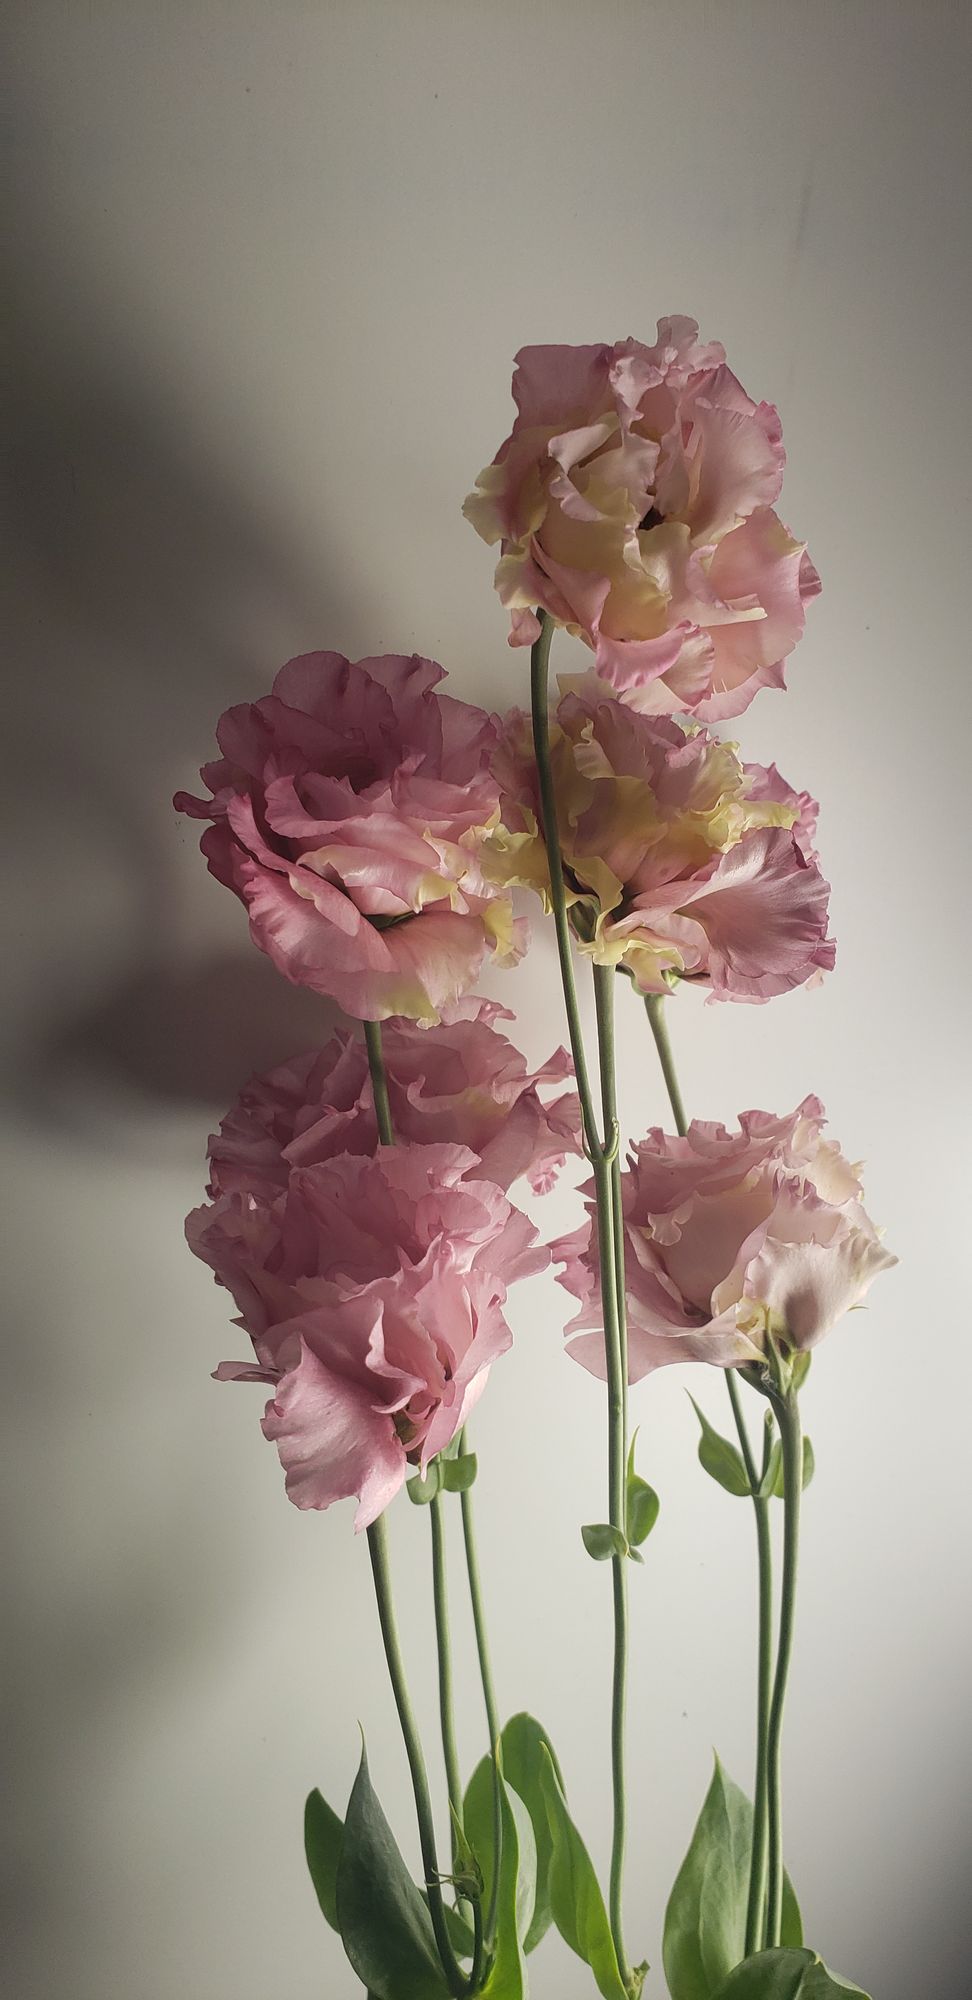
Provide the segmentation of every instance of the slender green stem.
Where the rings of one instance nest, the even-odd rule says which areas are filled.
[[[446,1559],[443,1508],[440,1496],[436,1495],[429,1505],[432,1552],[433,1593],[438,1662],[438,1682],[441,1736],[450,1807],[461,1829],[463,1797],[455,1729],[451,1649],[446,1572]]]
[[[767,1732],[772,1670],[772,1554],[768,1498],[760,1498],[759,1488],[768,1469],[773,1433],[772,1418],[767,1410],[761,1468],[757,1469],[745,1423],[735,1371],[727,1369],[726,1381],[752,1496],[756,1526],[758,1569],[758,1613],[756,1755],[750,1873],[746,1927],[746,1956],[758,1951],[761,1945],[766,1891],[767,1841],[767,1786],[766,1782]]]
[[[384,1516],[380,1516],[367,1530],[381,1631],[388,1668],[406,1750],[418,1822],[421,1857],[429,1910],[438,1951],[451,1994],[462,1997],[469,1989],[456,1958],[448,1935],[439,1875],[430,1792],[422,1746],[408,1691],[392,1598],[387,1533]]]
[[[770,1395],[780,1428],[782,1451],[784,1494],[784,1525],[780,1614],[776,1664],[767,1728],[768,1889],[764,1947],[769,1949],[780,1943],[783,1881],[781,1802],[781,1739],[786,1688],[793,1643],[803,1465],[802,1437],[797,1393],[791,1388],[783,1395]]]
[[[725,1378],[753,1500],[756,1529],[758,1573],[757,1724],[753,1830],[746,1932],[746,1956],[761,1947],[766,1891],[769,1804],[767,1779],[770,1694],[772,1671],[772,1552],[768,1500],[759,1499],[759,1486],[766,1470],[772,1438],[770,1426],[765,1433],[762,1470],[757,1470],[744,1420],[735,1371],[727,1368]],[[669,1037],[664,995],[648,995],[645,1005],[676,1127],[682,1137],[687,1131],[687,1121]]]
[[[687,1123],[668,1033],[667,1021],[664,1009],[666,996],[661,994],[650,994],[645,997],[645,1006],[656,1047],[677,1130],[680,1136],[685,1136]]]
[[[542,825],[550,879],[550,890],[570,1042],[582,1112],[586,1149],[594,1168],[599,1266],[603,1317],[609,1430],[608,1461],[609,1519],[624,1535],[625,1527],[625,1466],[626,1370],[624,1363],[623,1284],[618,1285],[622,1249],[617,1240],[616,1213],[620,1207],[616,1168],[618,1142],[613,1053],[613,970],[594,967],[603,1132],[599,1128],[586,1058],[574,972],[571,935],[549,735],[548,670],[552,621],[541,611],[540,634],[531,652],[532,717]],[[627,1618],[625,1557],[613,1557],[614,1639],[611,1740],[613,1823],[610,1899],[611,1929],[622,1979],[630,1985],[631,1976],[624,1945],[622,1915],[625,1820],[624,1729],[627,1640]]]
[[[601,1146],[586,1058],[574,972],[571,936],[556,807],[556,795],[550,751],[548,709],[548,664],[553,625],[546,611],[539,612],[541,632],[531,651],[531,691],[533,734],[538,774],[542,825],[550,877],[552,904],[571,1049],[588,1150],[592,1159]]]
[[[486,1936],[488,1943],[492,1943],[495,1932],[499,1877],[499,1863],[502,1841],[502,1763],[501,1736],[487,1633],[475,1531],[474,1512],[471,1489],[466,1489],[460,1495],[463,1532],[470,1597],[489,1738],[492,1770],[494,1871],[489,1907],[486,1918]],[[460,1454],[465,1446],[465,1431],[460,1437]]]
[[[387,1078],[382,1047],[382,1034],[380,1022],[364,1021],[363,1026],[369,1064],[379,1140],[382,1145],[389,1146],[395,1144],[389,1098]]]
[[[608,1443],[609,1519],[624,1535],[626,1527],[625,1484],[627,1449],[627,1354],[623,1239],[621,1232],[620,1173],[616,1151],[610,1162],[596,1165],[599,1218],[602,1206],[610,1223],[613,1297],[605,1313],[605,1349],[608,1384],[609,1436]],[[614,1604],[614,1653],[611,1730],[614,1813],[610,1885],[610,1919],[619,1959],[623,1965],[623,1879],[626,1827],[625,1758],[625,1723],[628,1628],[626,1557],[617,1556],[612,1559]],[[614,1043],[614,970],[597,964],[593,969],[596,1010],[602,1114],[605,1133],[617,1125]],[[600,1181],[606,1172],[607,1186],[602,1195]],[[605,1231],[604,1256],[608,1252]]]

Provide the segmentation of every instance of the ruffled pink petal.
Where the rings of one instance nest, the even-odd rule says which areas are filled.
[[[359,1496],[354,1526],[358,1531],[370,1525],[391,1501],[403,1483],[407,1467],[404,1450],[389,1416],[375,1412],[367,1389],[332,1372],[318,1355],[302,1342],[299,1363],[282,1378],[261,1422],[265,1436],[277,1445],[289,1498],[301,1509],[323,1509],[346,1497]]]

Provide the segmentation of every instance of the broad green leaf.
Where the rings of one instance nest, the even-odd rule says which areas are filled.
[[[533,1917],[536,1883],[536,1851],[532,1824],[526,1807],[504,1781],[501,1793],[502,1819],[502,1846],[497,1907],[497,1933],[494,1959],[482,1991],[483,2000],[526,2000],[528,1986],[525,1959],[525,1942]]]
[[[406,1482],[407,1494],[415,1505],[424,1505],[429,1503],[438,1495],[442,1482],[443,1467],[439,1458],[434,1458],[430,1463],[424,1476],[420,1474],[413,1475]]]
[[[313,1789],[305,1802],[304,1823],[304,1841],[307,1864],[320,1907],[329,1925],[335,1930],[339,1929],[337,1910],[337,1876],[344,1830],[342,1821],[324,1799],[319,1790]]]
[[[348,1806],[337,1878],[337,1913],[345,1950],[355,1972],[376,2000],[447,2000],[448,1989],[438,1957],[428,1908],[407,1870],[370,1781],[365,1746]]]
[[[636,1473],[634,1459],[637,1431],[631,1441],[626,1471],[626,1531],[629,1549],[636,1549],[646,1540],[657,1520],[660,1504],[658,1496],[652,1487]]]
[[[545,1754],[541,1777],[553,1848],[550,1872],[550,1899],[554,1921],[565,1942],[590,1967],[603,2000],[630,2000],[621,1976],[602,1894],[589,1855],[568,1813],[563,1791],[551,1760]]]
[[[773,1443],[766,1471],[760,1483],[759,1498],[784,1497],[784,1482],[781,1441],[777,1438]],[[802,1470],[802,1489],[806,1489],[812,1480],[815,1469],[815,1458],[810,1438],[804,1434],[802,1442],[803,1449]]]
[[[501,1739],[503,1770],[508,1785],[525,1805],[531,1819],[536,1849],[536,1890],[533,1917],[525,1939],[525,1951],[530,1954],[541,1942],[553,1919],[550,1898],[549,1881],[553,1847],[542,1781],[543,1763],[549,1758],[562,1789],[563,1783],[558,1762],[551,1743],[539,1723],[527,1713],[521,1711],[506,1724]]]
[[[527,1808],[532,1824],[537,1858],[535,1905],[524,1948],[528,1954],[540,1943],[552,1920],[549,1889],[549,1874],[553,1848],[542,1782],[543,1761],[549,1758],[561,1783],[560,1769],[553,1748],[541,1726],[530,1714],[518,1713],[506,1725],[501,1734],[501,1758],[507,1786]],[[476,1768],[466,1790],[463,1811],[464,1830],[482,1869],[484,1880],[484,1902],[488,1908],[492,1889],[494,1862],[494,1821],[492,1760],[484,1757]]]
[[[588,1553],[594,1560],[601,1561],[628,1554],[628,1546],[624,1536],[619,1529],[608,1523],[597,1523],[582,1526],[581,1531],[583,1542]]]
[[[446,1492],[459,1493],[467,1491],[473,1484],[477,1476],[478,1462],[475,1453],[465,1453],[459,1458],[441,1460],[441,1485]]]
[[[744,1463],[737,1447],[715,1430],[693,1398],[689,1396],[701,1426],[701,1434],[698,1447],[698,1457],[704,1469],[728,1492],[738,1497],[750,1497],[751,1489]]]
[[[663,1944],[663,1962],[672,2000],[712,2000],[733,1967],[739,1964],[744,1954],[753,1818],[752,1805],[716,1759],[713,1776],[686,1855],[673,1886],[666,1911]],[[783,1928],[787,1944],[801,1945],[803,1939],[798,1906],[789,1879],[784,1877]]]
[[[814,1951],[778,1948],[758,1953],[737,1966],[718,1990],[715,2000],[845,2000],[845,1996],[858,1996],[858,2000],[868,2000],[862,1988],[830,1972]]]

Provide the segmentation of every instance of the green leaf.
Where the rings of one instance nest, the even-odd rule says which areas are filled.
[[[830,1972],[821,1959],[813,1951],[776,1948],[756,1954],[737,1966],[718,1990],[714,2000],[843,2000],[843,1996],[859,1996],[859,2000],[869,2000],[858,1986]]]
[[[483,2000],[525,2000],[528,1989],[524,1944],[533,1919],[536,1885],[536,1848],[531,1820],[525,1805],[504,1781],[501,1791],[502,1819],[502,1844],[497,1911],[497,1926],[495,1955],[482,1992]]]
[[[427,1905],[410,1876],[370,1782],[365,1746],[348,1806],[337,1878],[337,1915],[346,1953],[355,1972],[376,2000],[448,2000],[449,1991],[439,1961]]]
[[[441,1461],[441,1485],[444,1490],[453,1493],[461,1493],[467,1491],[474,1483],[478,1470],[478,1462],[475,1453],[466,1453],[457,1458]]]
[[[324,1799],[319,1790],[313,1789],[305,1802],[304,1823],[304,1841],[307,1864],[321,1910],[332,1929],[339,1930],[337,1910],[337,1877],[344,1831],[343,1822]]]
[[[559,1764],[549,1739],[539,1723],[527,1712],[520,1712],[507,1723],[502,1733],[501,1748],[504,1775],[508,1785],[525,1805],[531,1819],[536,1849],[536,1885],[533,1917],[525,1939],[525,1951],[530,1954],[539,1944],[553,1921],[549,1884],[553,1847],[544,1794],[542,1773],[545,1761],[552,1763],[558,1782],[563,1786]]]
[[[701,1427],[701,1435],[698,1447],[698,1457],[704,1469],[728,1492],[738,1497],[750,1497],[751,1489],[744,1463],[737,1447],[713,1428],[693,1398],[689,1396]]]
[[[628,1554],[628,1547],[625,1537],[619,1529],[608,1523],[582,1525],[581,1532],[584,1545],[588,1553],[594,1560],[601,1561]]]
[[[442,1482],[443,1467],[439,1458],[435,1458],[430,1463],[425,1475],[416,1474],[406,1481],[406,1488],[410,1499],[417,1505],[429,1504],[438,1495]]]
[[[690,1845],[673,1887],[665,1914],[663,1961],[672,2000],[712,2000],[730,1971],[741,1962],[744,1953],[753,1819],[752,1806],[740,1788],[730,1779],[716,1756],[714,1772]],[[783,1927],[787,1944],[802,1944],[799,1910],[790,1881],[785,1877]]]
[[[630,1551],[637,1549],[647,1538],[657,1521],[660,1505],[658,1495],[650,1485],[636,1473],[634,1459],[637,1430],[631,1440],[626,1471],[626,1533]]]
[[[541,1777],[553,1849],[550,1872],[550,1898],[554,1921],[565,1942],[591,1969],[603,2000],[630,2000],[621,1976],[602,1894],[589,1855],[569,1815],[561,1785],[551,1759],[545,1753]]]
[[[773,1497],[784,1498],[784,1482],[781,1441],[777,1437],[772,1446],[766,1472],[760,1482],[759,1497],[763,1499]],[[809,1436],[803,1435],[802,1489],[806,1489],[814,1476],[815,1462],[813,1449]]]
[[[532,1716],[521,1712],[509,1720],[501,1734],[501,1757],[506,1785],[526,1807],[531,1820],[536,1851],[536,1884],[533,1916],[523,1945],[527,1954],[534,1950],[549,1929],[552,1920],[549,1879],[553,1848],[542,1781],[543,1760],[550,1759],[561,1784],[559,1765],[547,1734]],[[494,1865],[493,1764],[487,1756],[477,1765],[466,1791],[463,1809],[464,1830],[482,1869],[484,1881],[483,1899],[487,1908],[491,1897]]]

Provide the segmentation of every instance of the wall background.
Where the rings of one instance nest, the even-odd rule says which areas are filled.
[[[357,655],[418,648],[451,667],[457,692],[498,707],[522,693],[525,657],[507,650],[487,552],[459,517],[460,500],[508,427],[510,357],[524,341],[651,337],[659,312],[693,312],[755,394],[779,401],[790,455],[783,513],[809,540],[825,584],[782,700],[765,694],[737,726],[743,745],[818,794],[840,956],[830,983],[759,1009],[679,1005],[675,1030],[689,1106],[714,1118],[820,1091],[902,1263],[821,1354],[805,1399],[820,1468],[809,1501],[787,1757],[788,1852],[814,1943],[882,2000],[955,1992],[968,1957],[967,1591],[967,1145],[961,1120],[967,832],[968,176],[961,80],[970,16],[944,4],[441,4],[34,0],[11,6],[15,525],[8,721],[4,1037],[8,1342],[2,1407],[8,1526],[10,1991],[24,2000],[266,2000],[358,1991],[301,1873],[300,1804],[311,1782],[344,1804],[363,1720],[383,1797],[412,1853],[404,1762],[377,1655],[366,1558],[345,1509],[307,1518],[288,1507],[249,1392],[213,1386],[207,1372],[237,1346],[222,1298],[181,1246],[182,1215],[199,1198],[206,1133],[246,1075],[325,1033],[321,1007],[284,986],[247,945],[242,911],[210,881],[168,796],[192,779],[225,704],[262,691],[283,658],[321,643]],[[607,1593],[576,1532],[602,1506],[601,1398],[560,1355],[558,1295],[538,1279],[513,1300],[518,1340],[477,1417],[483,1556],[503,1706],[533,1706],[560,1745],[578,1815],[600,1860],[606,1855]],[[750,1519],[698,1471],[683,1369],[635,1393],[643,1460],[665,1507],[644,1575],[635,1575],[634,1853],[627,1928],[660,1969],[660,1911],[707,1781],[712,1742],[743,1783],[750,1772],[753,1578]],[[553,955],[547,938],[494,990],[516,1006],[531,1058],[561,1038]],[[393,1519],[403,1626],[414,1666],[428,1626],[426,1522],[403,1502]],[[665,1115],[635,1003],[622,1010],[622,1053],[633,1129]],[[553,1943],[535,1962],[538,2000],[583,2000],[587,1974]],[[468,1762],[483,1744],[465,1618],[458,1617]],[[542,1210],[552,1233],[577,1212],[567,1189]],[[714,1375],[700,1392],[720,1423],[725,1399]]]

